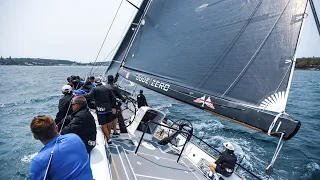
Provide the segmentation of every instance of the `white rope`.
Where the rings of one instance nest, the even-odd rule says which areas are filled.
[[[58,138],[61,136],[59,135],[56,140],[52,150],[50,154],[49,162],[48,163],[45,174],[43,180],[46,180],[49,170],[53,156],[55,147],[58,141]],[[68,107],[65,117],[63,118],[63,122],[61,127],[59,133],[60,134],[63,128],[65,121],[66,118],[70,109],[72,102],[72,100],[71,100]]]
[[[275,125],[277,121],[281,115],[285,114],[285,112],[280,112],[274,119],[273,121],[269,127],[268,132],[269,137],[271,133],[271,132]],[[278,126],[277,130],[279,128]]]
[[[274,164],[276,160],[278,155],[279,155],[280,151],[281,150],[284,143],[283,139],[284,133],[281,133],[281,137],[280,138],[276,149],[272,159],[270,163],[266,169],[267,174],[270,174],[270,171]]]

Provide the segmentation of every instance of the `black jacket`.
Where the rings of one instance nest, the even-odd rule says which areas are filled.
[[[148,106],[145,96],[143,94],[139,94],[137,97],[138,108],[140,108],[142,106]]]
[[[215,162],[218,167],[223,171],[225,172],[221,173],[226,176],[228,176],[232,174],[234,170],[236,163],[237,159],[233,151],[227,149],[223,152],[221,154],[217,161]]]
[[[90,92],[90,88],[88,88],[84,85],[82,86],[81,87],[79,90],[83,90],[84,92],[89,93]]]
[[[115,98],[123,101],[125,100],[121,93],[120,92],[120,91],[117,85],[115,84],[107,84],[106,86],[107,88],[112,90],[112,96]],[[118,102],[118,100],[116,102],[117,109],[118,108],[121,106],[121,102]]]
[[[62,97],[59,101],[58,109],[59,109],[58,113],[56,114],[55,123],[58,124],[66,115],[68,109],[69,107],[68,115],[69,115],[73,112],[70,103],[73,97],[72,93],[67,93],[69,94],[65,94],[64,97]]]
[[[78,135],[81,138],[85,145],[88,153],[94,148],[96,140],[96,135],[97,131],[96,130],[96,126],[94,118],[87,107],[82,107],[82,108],[75,112],[70,115],[66,120],[63,128],[61,132],[61,134],[74,133]],[[61,126],[62,122],[58,125],[60,130]]]
[[[112,94],[111,90],[108,87],[104,86],[99,86],[92,89],[89,94],[84,95],[85,98],[89,99],[93,99],[95,100],[96,110],[102,112],[111,112],[112,107],[113,108],[116,108],[116,100]]]

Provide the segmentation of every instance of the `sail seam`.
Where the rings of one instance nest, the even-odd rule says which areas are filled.
[[[284,8],[276,21],[265,38],[256,51],[246,65],[239,74],[233,82],[222,95],[221,97],[222,97],[226,94],[231,90],[232,90],[239,80],[247,70],[248,68],[255,59],[262,48],[263,47],[270,36],[272,32],[278,23],[287,7],[290,1],[291,0],[288,0],[288,1],[285,7]]]
[[[218,59],[211,67],[201,79],[195,86],[194,88],[195,88],[202,83],[200,82],[206,81],[212,74],[215,70],[220,64],[224,59],[227,54],[232,48],[236,42],[240,37],[251,20],[259,8],[262,3],[262,0],[260,0],[259,4],[257,6],[244,25],[240,30],[232,41],[226,49],[221,55]],[[210,75],[208,75],[210,71],[211,71]]]

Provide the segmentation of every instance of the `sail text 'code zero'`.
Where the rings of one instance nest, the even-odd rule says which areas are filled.
[[[170,87],[170,84],[165,83],[154,79],[149,78],[139,74],[136,74],[136,80],[147,84],[148,85],[153,86],[153,87],[161,89],[165,91],[168,91]]]

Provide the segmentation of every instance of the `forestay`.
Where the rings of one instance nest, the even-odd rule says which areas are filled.
[[[119,69],[124,56],[125,51],[130,42],[131,39],[136,29],[138,23],[142,15],[141,10],[142,12],[145,8],[148,1],[149,0],[142,0],[142,3],[140,7],[140,11],[137,10],[136,11],[135,9],[136,13],[135,17],[132,22],[128,27],[127,32],[118,49],[106,72],[106,75],[111,75],[116,76],[117,73]]]

